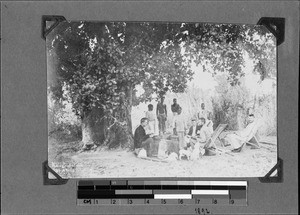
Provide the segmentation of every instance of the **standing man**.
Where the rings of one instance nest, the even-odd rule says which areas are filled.
[[[182,112],[181,106],[178,110],[178,115],[176,119],[176,128],[179,141],[179,150],[184,149],[185,146],[186,148],[186,144],[184,139],[184,135],[186,128],[185,120],[183,115],[181,114]]]
[[[150,145],[153,144],[154,140],[153,141],[152,135],[147,135],[145,130],[148,125],[148,121],[150,121],[146,118],[142,118],[140,124],[141,122],[140,126],[137,127],[134,134],[134,146],[135,150],[137,149],[144,148],[148,154],[150,149]]]
[[[171,105],[171,109],[173,113],[173,115],[177,115],[178,109],[179,111],[180,105],[177,103],[177,99],[175,97],[173,100],[173,104]]]
[[[159,103],[158,101],[156,112],[157,117],[159,124],[159,131],[160,135],[165,133],[166,129],[167,112],[167,109],[165,104],[164,103],[164,97],[161,97],[161,101]]]
[[[147,117],[149,121],[148,125],[150,133],[155,134],[157,134],[157,130],[156,121],[155,112],[153,110],[153,106],[154,105],[150,104],[148,106],[148,111],[146,113],[146,119]]]
[[[205,108],[205,104],[203,103],[201,103],[201,108],[198,114],[198,118],[200,121],[200,118],[204,118],[206,121],[207,117],[207,112]]]
[[[176,120],[177,114],[178,116],[178,110],[180,109],[180,105],[177,103],[177,99],[175,97],[173,100],[173,104],[171,106],[171,110],[173,114],[172,124],[173,128],[173,134],[176,135],[177,135],[176,126],[175,122]]]

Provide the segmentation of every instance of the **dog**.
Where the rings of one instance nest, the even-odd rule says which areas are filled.
[[[190,159],[192,152],[192,147],[188,147],[187,149],[183,149],[179,150],[179,160],[183,160],[181,159],[186,156],[188,161],[189,159],[190,161]]]
[[[146,158],[147,157],[147,153],[145,149],[141,148],[140,149],[136,149],[137,157],[140,158]]]
[[[171,161],[179,160],[178,159],[178,157],[177,153],[173,152],[169,154],[166,160]]]

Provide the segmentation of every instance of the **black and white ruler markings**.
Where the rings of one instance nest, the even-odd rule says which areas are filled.
[[[228,205],[247,206],[247,181],[158,181],[154,180],[150,181],[134,180],[83,180],[77,182],[77,205],[84,206],[109,205],[131,205],[152,204],[154,205],[169,204],[212,205]]]

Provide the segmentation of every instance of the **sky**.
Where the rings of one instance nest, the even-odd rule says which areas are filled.
[[[260,83],[259,84],[260,76],[261,75],[255,74],[253,73],[254,67],[254,62],[250,59],[248,54],[244,51],[244,56],[245,62],[243,70],[245,74],[245,81],[244,83],[246,88],[247,88],[253,93],[257,93],[257,91],[263,92],[264,93],[268,93],[273,90],[272,85],[273,81],[267,80],[267,79]],[[203,72],[203,70],[202,65],[200,65],[196,66],[196,64],[192,64],[191,68],[194,73],[193,80],[188,82],[188,87],[190,88],[197,87],[195,88],[200,88],[204,90],[214,90],[218,83],[215,80],[209,72]],[[137,96],[141,95],[144,91],[141,85],[136,86],[137,92]],[[212,70],[211,66],[207,68]]]

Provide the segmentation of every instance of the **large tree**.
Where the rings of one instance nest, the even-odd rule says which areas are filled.
[[[167,91],[164,86],[167,81],[174,91],[183,91],[186,86],[186,81],[192,74],[188,66],[184,61],[179,44],[173,43],[170,36],[175,29],[180,29],[180,25],[175,25],[148,23],[126,23],[122,22],[114,23],[70,22],[63,22],[47,38],[48,58],[49,62],[53,67],[57,77],[55,82],[48,84],[56,99],[68,99],[72,102],[74,111],[82,119],[82,142],[86,145],[93,143],[114,145],[117,143],[123,145],[130,143],[131,131],[131,110],[133,99],[133,94],[135,86],[142,83],[147,87],[152,80],[161,96]],[[178,85],[178,78],[185,80]]]
[[[264,34],[268,36],[260,27],[256,28],[243,25],[181,24],[106,22],[63,22],[47,36],[48,63],[56,75],[55,81],[49,82],[49,89],[53,94],[56,100],[68,99],[73,104],[73,110],[82,121],[82,141],[84,145],[95,143],[99,145],[103,144],[128,146],[131,142],[131,112],[132,104],[136,105],[140,102],[152,100],[151,94],[156,93],[159,97],[165,95],[167,91],[182,92],[186,89],[188,81],[192,79],[193,73],[191,69],[191,63],[201,64],[204,68],[209,64],[214,66],[213,74],[225,71],[229,72],[228,79],[232,85],[239,84],[239,78],[243,76],[242,66],[243,62],[242,51],[247,50],[258,63],[257,71],[261,73],[268,65],[264,60],[268,55],[264,54],[262,44],[252,40],[254,34]],[[145,91],[139,98],[135,94],[135,88],[138,84],[144,87]]]

